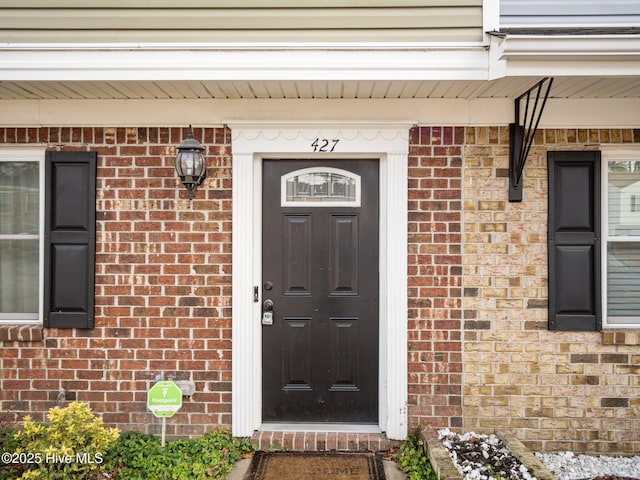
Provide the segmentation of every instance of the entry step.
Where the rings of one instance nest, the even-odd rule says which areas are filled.
[[[339,431],[328,432],[278,431],[270,431],[264,430],[255,432],[251,439],[252,443],[258,445],[259,449],[267,451],[271,449],[293,451],[329,451],[333,450],[344,451],[387,451],[400,445],[401,441],[388,439],[384,433],[358,433]]]

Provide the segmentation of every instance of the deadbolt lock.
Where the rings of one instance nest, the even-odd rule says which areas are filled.
[[[272,299],[266,299],[263,303],[262,325],[273,325],[273,311],[274,305]]]

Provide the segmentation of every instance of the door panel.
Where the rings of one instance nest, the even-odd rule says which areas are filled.
[[[378,160],[263,160],[263,280],[262,299],[273,300],[273,325],[263,325],[263,422],[327,422],[378,423],[378,301],[379,289],[378,266]],[[290,183],[297,193],[296,201],[284,203],[280,190],[283,176],[295,171],[318,167],[322,173],[305,177],[309,183]],[[361,192],[357,206],[339,198],[354,185],[345,188],[345,181],[335,169],[345,170],[359,176]],[[311,198],[308,205],[304,204],[307,193]]]
[[[311,295],[311,215],[284,215],[282,224],[284,231],[282,235],[283,247],[283,272],[284,295]]]
[[[291,319],[285,318],[283,321],[283,375],[282,382],[285,390],[310,390],[312,381],[311,370],[311,324],[310,319]]]
[[[357,295],[358,291],[358,249],[359,245],[358,232],[358,217],[355,215],[332,215],[330,221],[331,221],[330,244],[331,285],[330,287],[331,295]]]
[[[331,344],[330,353],[334,363],[334,377],[333,375],[330,389],[333,391],[358,391],[359,378],[358,374],[359,370],[359,327],[357,319],[333,318],[331,324]]]

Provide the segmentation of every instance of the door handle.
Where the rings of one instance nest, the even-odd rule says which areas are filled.
[[[273,311],[274,305],[273,301],[270,299],[266,299],[263,303],[263,310],[266,311]]]

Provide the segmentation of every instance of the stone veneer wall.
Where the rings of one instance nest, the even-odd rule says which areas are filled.
[[[547,151],[597,149],[600,144],[640,144],[640,130],[603,129],[589,130],[539,130],[524,173],[524,202],[509,204],[507,187],[508,165],[508,131],[506,127],[466,128],[463,199],[464,205],[463,226],[463,346],[464,384],[463,393],[464,429],[486,432],[494,429],[511,431],[531,449],[555,451],[640,453],[640,331],[562,332],[547,330]]]

